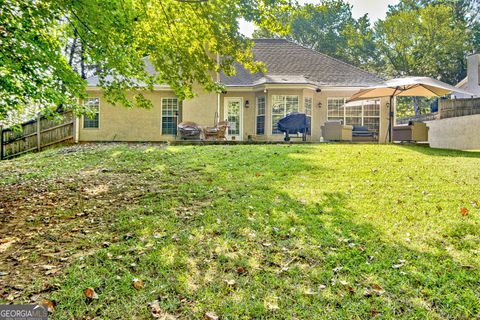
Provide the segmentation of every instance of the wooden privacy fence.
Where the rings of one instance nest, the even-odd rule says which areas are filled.
[[[71,140],[73,141],[74,129],[74,122],[75,118],[71,110],[60,114],[64,118],[60,121],[53,119],[48,119],[43,116],[37,119],[21,124],[22,130],[17,131],[9,128],[5,129],[0,129],[0,159],[8,159],[32,151],[39,151],[46,147]]]
[[[471,115],[480,114],[480,98],[476,98],[472,99],[466,99],[444,100],[439,100],[439,119],[443,119]]]
[[[422,114],[415,116],[401,118],[397,118],[396,122],[397,122],[398,125],[404,124],[408,124],[410,121],[419,122],[436,120],[438,117],[438,113],[430,113],[428,114]]]

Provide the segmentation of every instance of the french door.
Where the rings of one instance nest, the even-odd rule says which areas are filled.
[[[242,107],[243,103],[243,98],[237,97],[239,98],[225,98],[224,109],[224,113],[225,117],[228,121],[230,126],[228,129],[228,139],[230,140],[234,139],[238,141],[242,140],[243,136],[243,111]]]

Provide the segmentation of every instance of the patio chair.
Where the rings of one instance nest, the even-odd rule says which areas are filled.
[[[229,122],[227,121],[219,121],[215,127],[205,127],[203,130],[205,140],[211,140],[209,139],[218,140],[227,140],[226,136],[227,130],[229,126]]]
[[[321,128],[322,136],[325,141],[352,141],[352,126],[348,125],[343,125],[341,120],[328,120]]]
[[[361,126],[355,125],[357,126],[353,126],[352,135],[353,141],[356,142],[378,141],[378,137],[377,132],[373,131],[369,131],[368,126]]]
[[[403,142],[404,141],[411,142],[428,141],[428,128],[425,123],[422,122],[410,121],[408,125],[402,125],[393,127],[393,141],[399,141]]]

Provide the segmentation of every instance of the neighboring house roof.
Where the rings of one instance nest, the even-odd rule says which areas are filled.
[[[259,73],[252,74],[242,66],[236,63],[237,74],[230,77],[221,74],[221,82],[228,86],[253,86],[261,84],[281,83],[296,84],[309,84],[321,86],[356,87],[365,87],[381,83],[383,79],[376,75],[339,60],[284,39],[254,39],[253,55],[255,60],[264,62],[267,70],[266,74]]]
[[[308,84],[318,86],[345,87],[366,87],[382,83],[383,79],[376,75],[344,62],[313,50],[283,39],[254,39],[253,55],[255,60],[265,63],[267,73],[251,73],[240,64],[235,64],[236,72],[234,76],[227,77],[222,73],[220,77],[222,83],[229,87],[247,87],[268,84]],[[93,87],[100,85],[98,75],[87,79],[88,86]],[[154,66],[145,58],[146,69],[151,74],[155,73]]]

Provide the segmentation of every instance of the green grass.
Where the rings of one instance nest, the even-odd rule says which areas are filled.
[[[474,319],[480,317],[480,208],[480,154],[391,145],[325,145],[312,146],[292,145],[173,147],[110,145],[95,147],[78,147],[73,153],[60,153],[54,150],[0,163],[1,177],[0,188],[34,180],[53,185],[61,177],[74,178],[96,169],[95,179],[117,181],[106,190],[112,200],[133,191],[136,201],[122,206],[100,204],[96,217],[101,213],[102,226],[89,234],[89,244],[96,250],[76,258],[56,279],[57,288],[46,297],[58,303],[52,318],[63,319],[89,317],[106,319],[151,318],[147,303],[157,299],[164,312],[183,318],[202,318],[208,311],[224,319],[279,318],[317,319],[362,319],[377,316],[387,319]],[[93,287],[100,297],[96,301],[87,302],[81,290]],[[145,286],[138,290],[130,285],[133,278],[144,279]],[[75,217],[75,206],[64,216]],[[461,215],[461,208],[468,208],[468,215]],[[90,199],[85,199],[82,205],[88,207]]]

